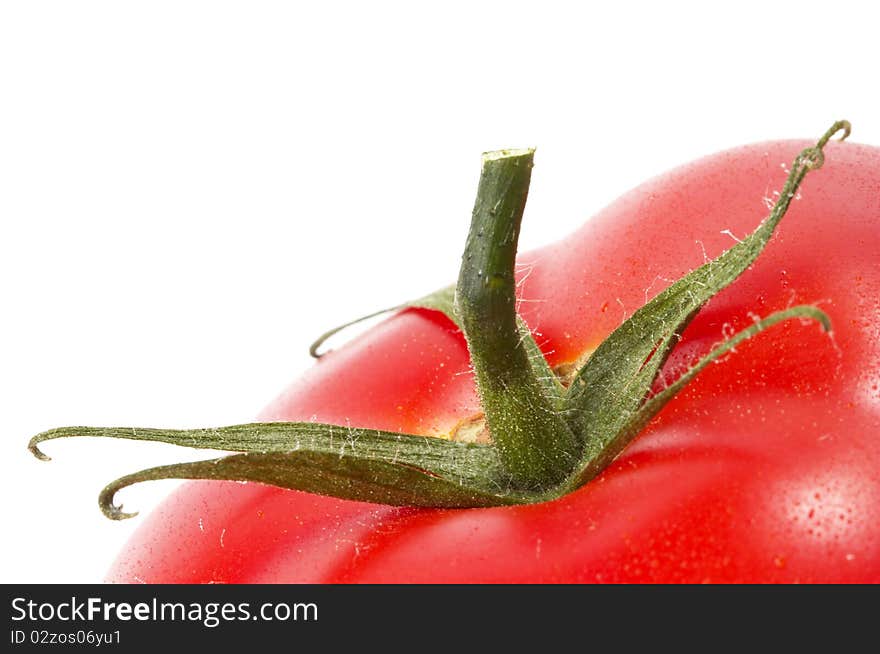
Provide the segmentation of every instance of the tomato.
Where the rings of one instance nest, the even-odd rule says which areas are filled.
[[[748,341],[707,369],[671,401],[627,449],[593,481],[560,499],[536,504],[476,509],[430,509],[391,507],[332,498],[256,484],[209,481],[188,482],[146,518],[107,575],[112,582],[880,582],[880,148],[830,142],[822,171],[809,177],[762,255],[739,279],[716,296],[693,320],[664,366],[662,378],[674,378],[733,331],[752,324],[752,319],[797,303],[819,305],[832,319],[831,339],[812,325],[791,320]],[[623,196],[562,242],[519,256],[521,312],[554,369],[564,370],[587,355],[632,312],[665,287],[754,229],[786,177],[786,167],[807,142],[771,142],[739,148],[699,160],[648,182]],[[263,411],[260,420],[317,421],[446,437],[481,414],[464,337],[444,315],[414,308],[396,314],[352,342],[329,353]]]

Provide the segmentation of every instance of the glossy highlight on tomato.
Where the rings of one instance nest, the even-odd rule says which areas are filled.
[[[561,499],[537,504],[475,509],[423,509],[380,506],[254,484],[189,481],[146,518],[108,574],[109,581],[158,583],[380,582],[880,582],[880,148],[830,142],[821,173],[810,177],[760,258],[735,282],[716,296],[693,320],[665,365],[661,379],[671,381],[722,340],[760,317],[795,304],[816,304],[832,318],[832,336],[793,320],[750,340],[700,374],[597,479]],[[520,310],[553,367],[562,371],[584,358],[628,316],[676,279],[714,257],[755,228],[785,180],[787,166],[807,142],[773,142],[748,146],[702,159],[650,181],[623,196],[562,242],[519,256],[521,298]],[[447,437],[481,415],[464,337],[448,319],[436,312],[410,308],[325,356],[262,412],[261,421],[314,421]]]

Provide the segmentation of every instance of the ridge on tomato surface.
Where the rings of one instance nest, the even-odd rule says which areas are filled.
[[[725,251],[671,280],[668,271],[640,282],[646,303],[615,328],[605,330],[607,301],[601,304],[596,327],[572,326],[571,315],[588,314],[570,293],[567,305],[556,305],[542,313],[542,332],[554,340],[553,346],[535,342],[535,311],[525,304],[522,316],[516,313],[523,280],[516,267],[517,239],[525,205],[534,151],[508,150],[485,154],[478,193],[457,285],[393,308],[400,311],[377,332],[380,352],[389,353],[390,333],[399,328],[398,338],[423,339],[422,351],[443,349],[451,368],[466,367],[444,399],[426,401],[432,413],[389,416],[376,397],[391,385],[392,370],[351,370],[352,387],[367,388],[373,380],[380,389],[359,403],[348,397],[337,409],[327,405],[334,393],[324,394],[324,407],[314,403],[320,392],[296,387],[263,414],[265,422],[197,430],[67,427],[44,432],[31,439],[30,450],[42,459],[41,441],[70,436],[98,436],[167,442],[184,446],[232,452],[229,456],[193,463],[174,464],[137,472],[110,483],[99,496],[102,510],[111,518],[131,517],[113,502],[117,491],[135,482],[168,478],[249,481],[335,497],[261,494],[259,502],[280,512],[263,539],[263,526],[231,517],[248,506],[229,499],[255,493],[254,487],[211,491],[190,488],[172,513],[174,524],[196,509],[217,518],[221,556],[203,552],[213,581],[330,580],[315,569],[336,570],[332,578],[338,580],[620,580],[641,576],[657,580],[690,579],[690,571],[714,578],[746,579],[737,550],[751,539],[746,524],[723,520],[734,500],[717,496],[748,487],[739,475],[744,470],[769,480],[782,460],[809,459],[796,435],[805,429],[817,430],[818,443],[845,423],[869,467],[879,453],[863,445],[878,417],[856,405],[845,415],[836,399],[825,407],[811,395],[811,406],[792,405],[784,391],[804,394],[823,387],[828,398],[844,397],[852,383],[835,396],[823,380],[783,373],[759,399],[742,393],[731,380],[711,394],[710,407],[688,432],[694,443],[681,445],[665,466],[680,456],[683,470],[660,492],[647,477],[661,473],[656,466],[636,476],[632,490],[599,483],[625,476],[620,461],[637,468],[638,457],[652,459],[640,443],[638,453],[619,456],[638,435],[658,428],[654,417],[701,373],[726,368],[741,381],[744,371],[734,363],[766,342],[771,349],[760,364],[751,361],[751,378],[761,378],[760,365],[796,358],[801,371],[820,361],[828,380],[839,381],[846,364],[827,365],[852,354],[865,357],[868,368],[880,359],[866,344],[863,325],[855,338],[848,323],[838,329],[840,319],[863,320],[870,310],[858,305],[859,316],[836,315],[834,338],[812,336],[831,329],[831,318],[816,305],[829,301],[853,310],[852,292],[824,295],[821,286],[812,292],[792,292],[782,307],[752,281],[731,284],[755,265],[799,191],[807,173],[823,166],[826,146],[835,134],[849,135],[849,124],[840,120],[813,145],[799,148],[781,189],[768,203],[769,213],[763,221],[751,220],[752,232]],[[756,165],[753,150],[742,164],[734,154],[708,161],[709,173],[695,174],[696,182],[683,181],[685,188],[671,188],[668,196],[690,193],[730,221],[723,232],[743,231],[754,195],[745,202],[730,190],[711,207],[711,199],[726,177],[747,179],[742,170]],[[579,269],[596,273],[598,285],[609,280],[604,266],[584,258],[593,244],[634,240],[633,224],[606,222],[590,228],[554,271],[546,266],[529,280],[533,285],[575,277]],[[286,539],[293,519],[322,525],[320,529],[337,534],[332,557],[322,550],[322,564],[296,563],[280,574],[268,543]],[[845,576],[839,560],[835,569],[788,566],[792,553],[763,550],[770,567],[745,566],[763,581],[782,571],[800,580]],[[619,526],[594,535],[587,526],[575,540],[565,529],[609,518],[604,504],[634,516],[633,533],[642,538],[650,531],[651,547],[639,546],[632,553],[637,565],[622,554],[632,539]],[[311,380],[324,378],[354,362],[365,363],[362,343],[369,335],[321,360]],[[806,259],[825,253],[840,268],[840,238],[827,232],[815,235]],[[180,577],[166,566],[144,553],[145,544],[136,546],[158,580],[204,580],[206,572]],[[766,437],[761,446],[768,456],[744,455],[741,467],[727,465],[737,452],[736,438],[751,444],[753,434]],[[724,300],[706,305],[715,297],[731,298],[738,292],[751,294],[745,321],[725,310]],[[870,561],[868,575],[878,574],[877,548],[867,544],[865,552],[847,552],[843,561]],[[251,538],[248,553],[234,545],[233,532],[246,524]],[[151,551],[168,551],[154,521],[147,536]],[[638,210],[657,216],[654,193],[637,198]],[[703,525],[720,525],[708,543],[687,541],[703,533]],[[754,411],[754,423],[743,426],[726,414]],[[613,262],[619,267],[645,265],[631,260],[651,256],[645,251]],[[595,302],[596,290],[589,279],[573,285]],[[364,528],[360,535],[342,539],[342,524],[357,532],[345,515]],[[413,556],[430,559],[429,571],[421,577],[413,563]],[[648,291],[658,279],[669,284],[648,302]],[[690,495],[674,495],[686,487],[702,494],[698,507]],[[691,513],[670,524],[677,507],[691,507]],[[859,258],[849,269],[877,274]],[[432,531],[454,531],[456,538],[427,538]],[[317,357],[323,343],[339,329],[327,333],[311,347]],[[792,349],[789,334],[794,333],[808,347]],[[859,198],[850,197],[832,208],[839,213]],[[864,157],[880,171],[880,157],[870,153]],[[832,185],[843,187],[847,175],[834,174]],[[827,239],[827,254],[815,245],[815,238]],[[547,528],[564,514],[567,527]],[[873,239],[865,247],[869,262],[876,246]],[[854,223],[849,234],[862,234],[863,223]],[[850,150],[834,148],[834,154],[849,157]],[[773,145],[773,152],[790,152],[792,148]],[[712,438],[724,430],[738,437]],[[833,466],[852,452],[837,453]],[[365,564],[362,551],[376,552]],[[475,511],[443,511],[452,508],[479,508]],[[788,255],[793,269],[802,259]],[[423,391],[426,375],[416,371]],[[316,544],[305,547],[314,560]],[[471,399],[473,387],[480,400],[475,406]],[[608,492],[609,501],[591,504]],[[615,547],[608,546],[610,533],[615,533]],[[708,223],[712,216],[701,213],[699,220]],[[353,541],[354,553],[340,543]],[[675,234],[666,234],[666,243],[674,243]],[[392,507],[429,507],[428,511]],[[150,575],[139,567],[137,578]],[[702,515],[700,526],[688,524]],[[690,232],[703,235],[698,224]],[[647,228],[657,234],[663,225]],[[876,490],[876,479],[865,486]],[[131,561],[120,564],[131,572]],[[301,419],[313,415],[322,422]],[[769,329],[769,335],[751,339]],[[406,535],[425,532],[416,539]],[[167,507],[157,513],[169,516]]]

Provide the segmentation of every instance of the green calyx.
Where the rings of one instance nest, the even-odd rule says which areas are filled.
[[[136,482],[170,478],[251,481],[350,499],[396,505],[458,508],[495,506],[546,501],[571,492],[597,476],[680,390],[711,362],[762,331],[789,319],[810,319],[829,332],[829,318],[813,305],[796,306],[768,316],[723,342],[667,388],[652,395],[650,390],[679,336],[706,302],[736,279],[761,254],[807,173],[822,166],[824,145],[839,132],[848,137],[851,125],[839,120],[811,147],[799,153],[772,212],[747,238],[677,281],[632,315],[596,349],[566,388],[555,376],[516,309],[514,269],[518,237],[528,191],[534,150],[507,150],[484,154],[480,183],[457,285],[389,309],[419,307],[443,312],[465,333],[491,444],[468,444],[408,434],[315,423],[256,423],[197,430],[73,427],[53,429],[32,437],[28,447],[36,457],[46,460],[38,444],[56,438],[86,436],[152,441],[232,453],[220,458],[151,468],[118,479],[103,489],[98,502],[105,515],[116,520],[133,516],[114,503],[116,492]],[[345,327],[385,311],[379,312],[324,333],[309,350],[316,358],[325,341]]]

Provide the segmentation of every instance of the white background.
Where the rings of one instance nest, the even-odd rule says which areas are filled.
[[[78,424],[192,427],[247,422],[307,365],[307,343],[327,327],[453,281],[476,189],[480,151],[509,146],[539,147],[521,247],[536,247],[565,235],[623,191],[667,168],[722,148],[764,139],[818,136],[835,118],[848,117],[856,127],[852,139],[880,145],[880,92],[877,81],[877,12],[872,3],[608,3],[504,2],[428,3],[153,2],[5,2],[0,5],[0,478],[2,489],[0,582],[98,581],[138,521],[109,522],[96,509],[97,492],[110,478],[181,458],[181,452],[165,446],[90,440],[48,443],[54,462],[40,464],[24,450],[29,435],[53,426]],[[125,506],[147,511],[173,488],[174,481],[125,490]]]

